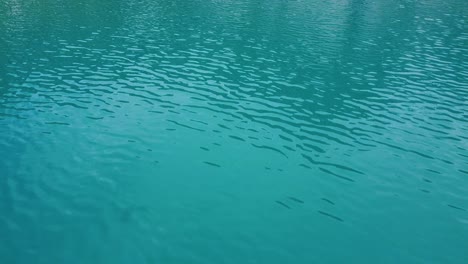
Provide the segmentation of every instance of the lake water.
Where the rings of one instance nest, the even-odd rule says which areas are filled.
[[[468,263],[468,6],[466,0],[139,0],[120,1],[6,0],[0,1],[0,264],[85,263],[281,264],[338,263]]]

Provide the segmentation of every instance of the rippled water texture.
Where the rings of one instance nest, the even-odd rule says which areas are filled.
[[[0,264],[85,263],[283,264],[340,263],[468,263],[468,6],[466,0],[138,0],[82,0],[0,0]]]

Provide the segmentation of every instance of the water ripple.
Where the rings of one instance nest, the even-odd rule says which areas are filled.
[[[381,262],[462,263],[467,234],[468,116],[468,54],[466,25],[466,5],[462,0],[400,1],[99,1],[37,3],[11,0],[0,2],[0,235],[0,263],[47,263],[51,260],[67,263],[156,263],[254,263],[373,262],[344,241],[374,249]],[[284,237],[295,238],[286,243]]]

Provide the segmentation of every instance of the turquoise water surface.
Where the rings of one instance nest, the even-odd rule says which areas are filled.
[[[468,4],[467,0],[86,0],[0,0],[0,264],[168,263],[203,264],[419,263],[468,264]]]

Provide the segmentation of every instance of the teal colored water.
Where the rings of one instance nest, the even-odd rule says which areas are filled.
[[[468,6],[466,0],[238,0],[130,0],[126,1],[0,0],[0,264],[85,263],[281,264],[338,263],[468,263]]]

